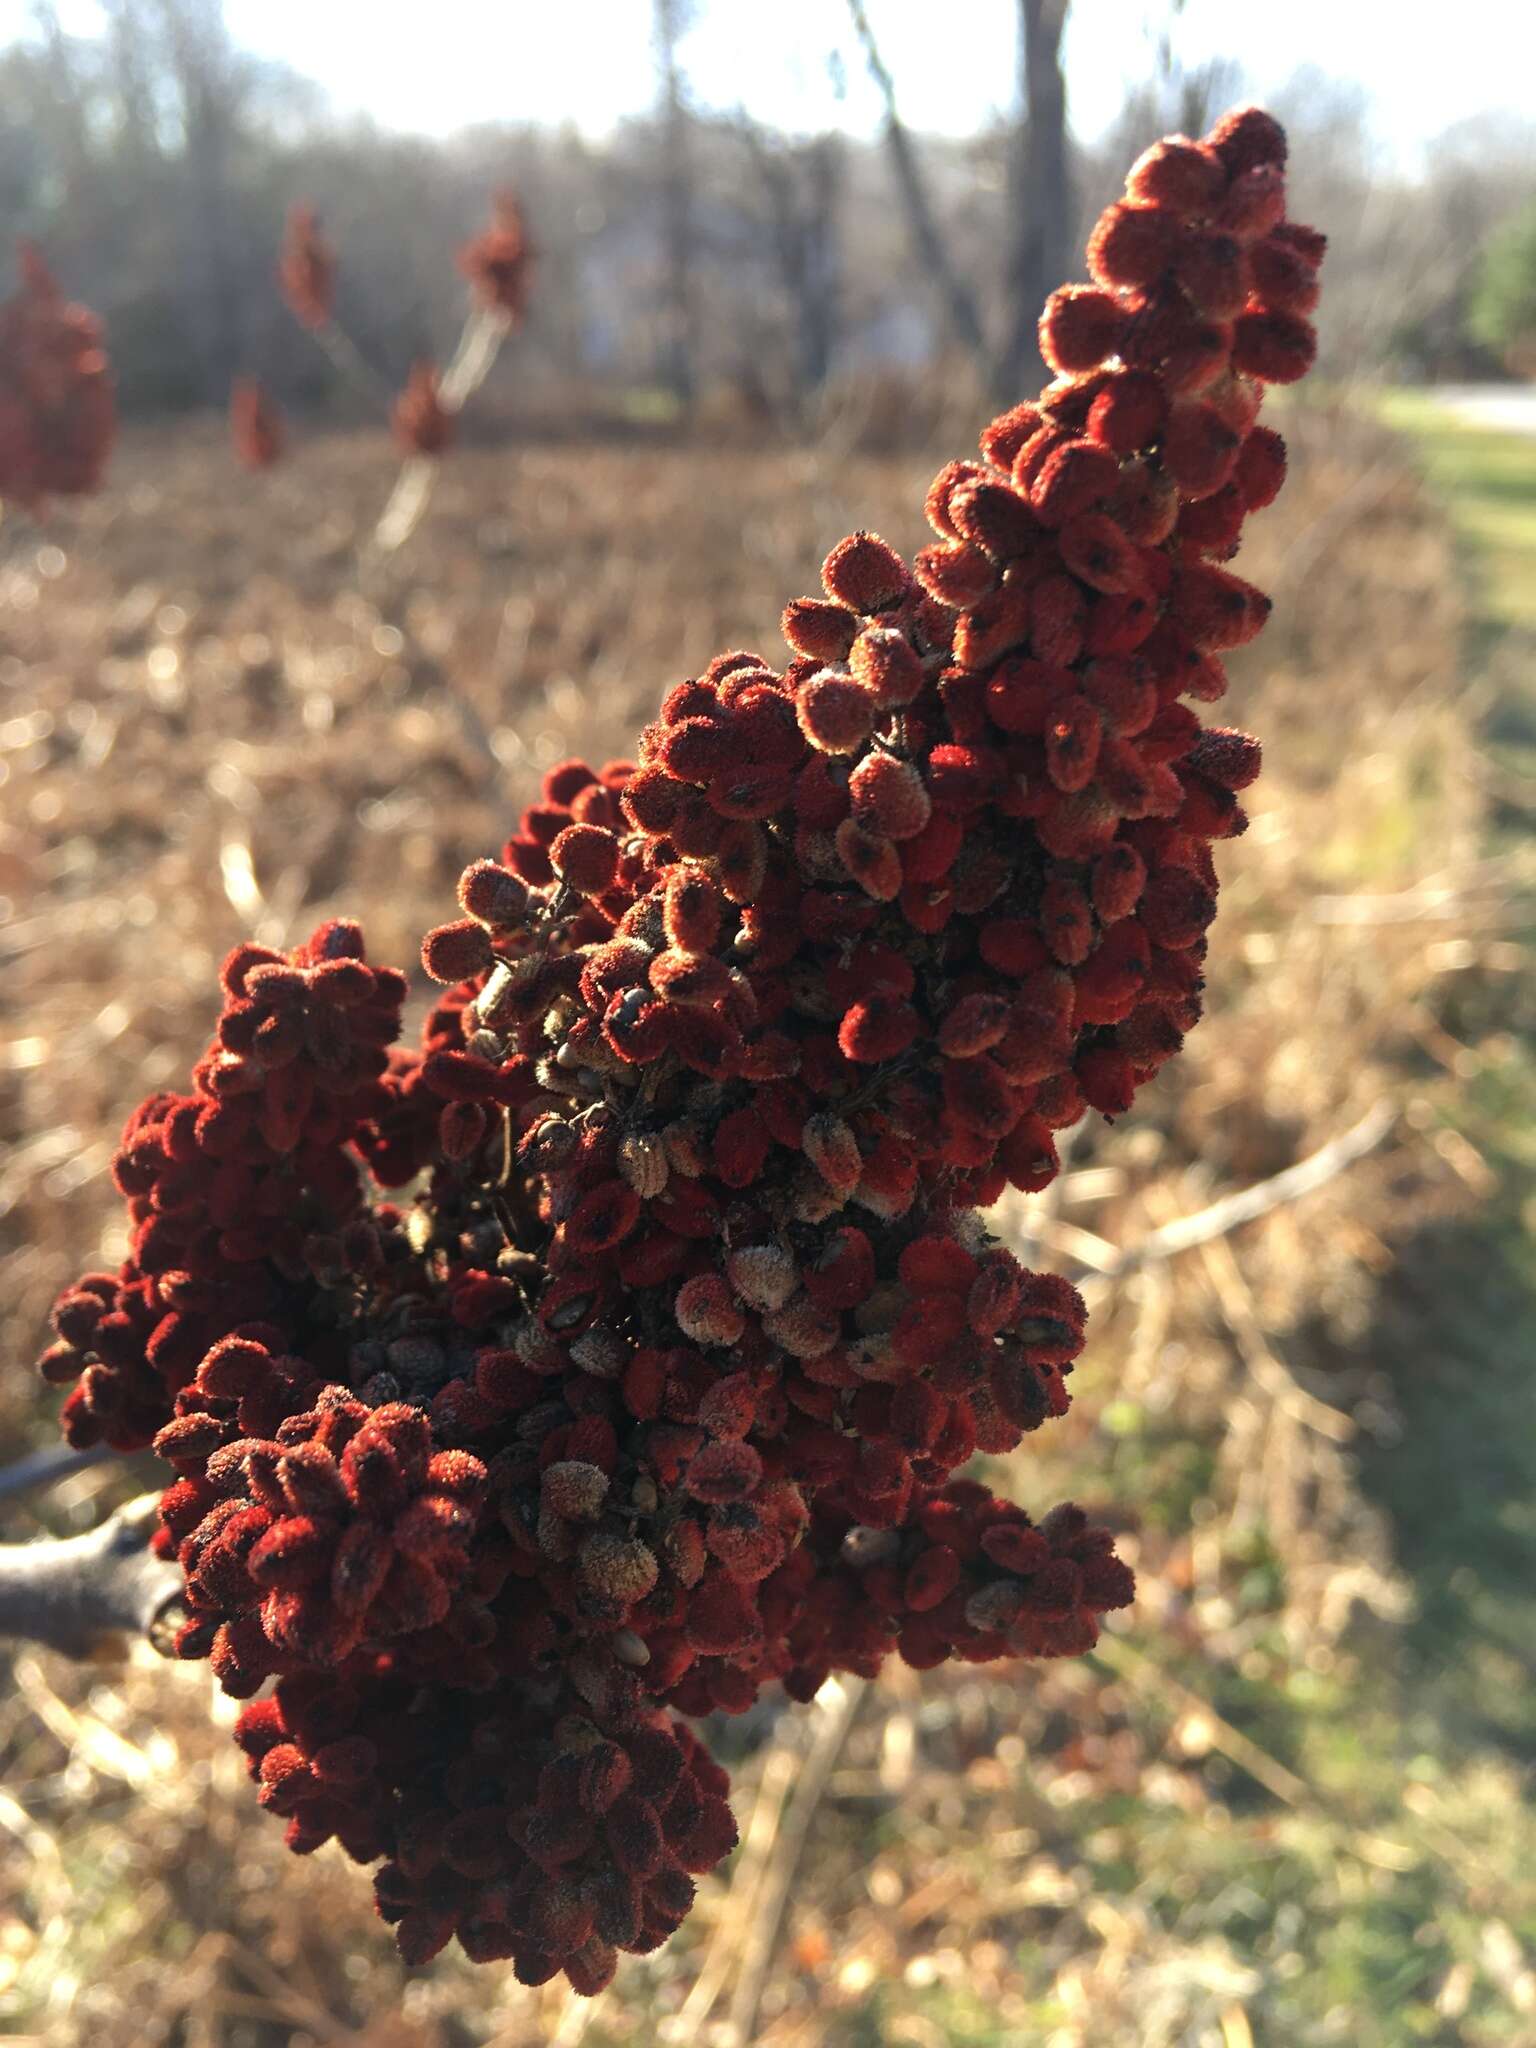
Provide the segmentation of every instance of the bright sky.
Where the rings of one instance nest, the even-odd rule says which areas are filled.
[[[438,135],[477,121],[573,121],[594,135],[647,106],[653,95],[650,0],[429,0],[427,7],[394,0],[226,0],[226,17],[237,42],[282,60],[321,83],[340,114],[363,112],[385,126]],[[1368,90],[1373,134],[1389,152],[1411,164],[1424,144],[1453,122],[1503,109],[1536,116],[1536,9],[1526,0],[1458,0],[1447,35],[1444,7],[1425,0],[1188,0],[1176,25],[1177,49],[1191,66],[1216,55],[1238,60],[1254,97],[1275,89],[1304,64]],[[683,46],[690,86],[702,105],[746,110],[775,126],[873,133],[880,109],[851,37],[842,0],[701,0],[699,22]],[[866,0],[909,123],[920,129],[966,135],[1014,97],[1015,0]],[[1156,0],[1073,0],[1066,55],[1070,117],[1078,135],[1091,140],[1114,117],[1128,84],[1151,70],[1154,29],[1171,11]],[[103,19],[95,0],[60,0],[59,13],[70,32],[94,34]],[[28,0],[0,0],[0,41],[28,32]],[[847,96],[836,98],[827,63],[833,49],[842,52]]]

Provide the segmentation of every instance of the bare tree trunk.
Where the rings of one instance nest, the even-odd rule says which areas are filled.
[[[158,1518],[159,1494],[147,1494],[127,1504],[94,1530],[73,1538],[0,1545],[0,1635],[40,1643],[82,1661],[111,1653],[125,1638],[145,1637],[164,1654],[170,1654],[170,1624],[184,1581],[178,1565],[157,1556],[147,1547]]]
[[[79,192],[88,176],[90,156],[85,97],[70,37],[66,36],[53,0],[34,0],[32,16],[41,34],[44,50],[44,73],[53,102],[49,126],[57,145],[67,196]]]
[[[894,81],[881,56],[862,0],[848,0],[851,19],[864,49],[867,65],[885,103],[886,115],[884,136],[919,265],[937,292],[954,336],[984,375],[988,368],[988,351],[977,299],[967,280],[956,269],[936,217],[911,138],[900,117],[896,103]]]
[[[242,358],[242,300],[235,271],[238,255],[233,242],[230,161],[240,122],[241,95],[236,58],[223,21],[222,0],[159,0],[183,133],[184,196],[191,249],[190,314],[204,368],[205,400],[220,402]]]
[[[106,39],[118,131],[124,155],[135,172],[140,174],[159,152],[155,128],[152,70],[142,9],[132,0],[102,0],[107,20]]]
[[[993,371],[994,395],[1005,404],[1029,395],[1046,373],[1039,353],[1037,324],[1045,299],[1069,277],[1071,268],[1071,193],[1066,141],[1066,97],[1060,50],[1069,0],[1019,0],[1019,122],[1011,193],[1015,238],[1009,278],[1007,336]]]
[[[776,265],[790,313],[792,374],[796,401],[802,412],[826,383],[835,353],[841,317],[841,257],[840,212],[845,162],[839,138],[828,133],[801,147],[773,150],[755,123],[742,113],[738,125],[761,181],[768,206],[770,235]]]
[[[213,403],[228,387],[242,360],[242,307],[234,270],[229,192],[228,147],[230,138],[225,111],[211,95],[200,96],[186,134],[186,160],[194,195],[194,230],[203,282],[200,308],[207,376],[206,398]]]
[[[690,410],[695,396],[693,259],[695,239],[692,172],[687,111],[677,46],[688,25],[688,0],[654,0],[654,38],[659,81],[662,167],[661,190],[664,278],[662,321],[662,376],[683,410]]]
[[[804,390],[810,395],[820,392],[830,374],[837,349],[842,310],[842,242],[839,221],[846,159],[839,138],[827,133],[810,146],[808,169],[809,188],[804,216],[805,270],[805,298],[801,329]]]

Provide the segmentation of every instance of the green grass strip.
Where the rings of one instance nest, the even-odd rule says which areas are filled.
[[[1432,488],[1444,499],[1454,528],[1464,548],[1479,608],[1491,623],[1536,626],[1536,436],[1463,422],[1429,392],[1394,390],[1382,394],[1378,411],[1386,423],[1406,435],[1418,450]]]

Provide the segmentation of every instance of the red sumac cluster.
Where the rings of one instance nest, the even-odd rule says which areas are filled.
[[[23,240],[18,251],[20,289],[0,307],[0,496],[40,510],[49,497],[87,494],[98,487],[116,435],[116,412],[113,382],[99,319],[84,307],[67,301],[36,247]]]
[[[316,209],[301,201],[288,211],[276,272],[279,291],[296,321],[321,339],[330,354],[353,376],[371,374],[336,320],[338,257],[322,230]],[[490,223],[457,251],[457,267],[470,286],[473,318],[494,320],[504,334],[518,328],[525,318],[535,256],[515,195],[504,190],[493,196]],[[389,421],[395,440],[408,455],[432,458],[442,455],[454,439],[456,410],[466,394],[462,382],[455,396],[445,395],[435,362],[423,358],[413,364],[405,384],[389,402]],[[278,404],[256,378],[240,377],[232,383],[229,415],[232,446],[240,463],[254,471],[269,469],[284,454],[288,436]]]
[[[788,606],[789,666],[733,651],[669,692],[631,761],[556,766],[500,853],[465,871],[458,918],[428,934],[422,959],[443,990],[416,1052],[394,1049],[404,979],[366,964],[355,927],[330,923],[291,958],[246,946],[225,965],[223,1017],[187,1095],[156,1096],[133,1117],[115,1165],[134,1231],[120,1272],[88,1275],[60,1303],[48,1377],[71,1384],[64,1425],[73,1442],[155,1447],[172,1468],[161,1541],[187,1572],[186,1656],[204,1657],[245,1708],[237,1737],[297,1852],[332,1840],[377,1870],[378,1906],[417,1963],[446,1943],[596,1992],[623,1951],[655,1948],[735,1838],[723,1778],[687,1721],[747,1709],[771,1683],[807,1700],[831,1672],[1083,1651],[1132,1586],[1107,1534],[1070,1505],[1035,1517],[957,1473],[1064,1413],[1085,1312],[1070,1284],[1023,1268],[979,1217],[1006,1187],[1041,1190],[1058,1168],[1054,1134],[1090,1110],[1120,1115],[1197,1021],[1216,883],[1211,844],[1239,833],[1258,746],[1195,715],[1225,689],[1222,655],[1260,629],[1269,603],[1222,565],[1285,474],[1282,442],[1256,422],[1262,383],[1306,367],[1320,238],[1283,221],[1282,132],[1253,110],[1149,151],[1092,238],[1096,285],[1055,295],[1041,329],[1059,380],[985,429],[978,459],[950,463],[927,497],[936,539],[910,564],[868,532],[833,548],[819,594]]]

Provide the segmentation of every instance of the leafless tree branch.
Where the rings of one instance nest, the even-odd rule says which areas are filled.
[[[150,1493],[131,1500],[91,1532],[73,1537],[0,1545],[0,1636],[33,1641],[82,1661],[110,1655],[123,1638],[144,1637],[163,1654],[170,1654],[170,1622],[184,1582],[178,1566],[152,1553],[148,1543],[157,1522],[159,1495]]]
[[[884,137],[920,263],[939,294],[954,334],[984,376],[990,371],[989,354],[978,303],[970,286],[955,268],[934,212],[912,139],[898,112],[894,81],[879,50],[863,0],[848,0],[851,19],[864,51],[868,69],[884,101],[886,113]]]
[[[1397,1122],[1396,1106],[1384,1098],[1375,1103],[1355,1125],[1280,1173],[1227,1195],[1194,1214],[1171,1221],[1120,1252],[1105,1277],[1118,1278],[1145,1265],[1164,1260],[1221,1237],[1246,1224],[1327,1184],[1347,1167],[1379,1147]]]
[[[689,115],[678,45],[692,24],[691,0],[654,0],[653,37],[659,92],[661,199],[665,273],[663,373],[681,409],[686,413],[693,405],[696,377],[694,354],[696,316],[693,263],[695,249],[694,180]]]
[[[1018,0],[1019,106],[1011,181],[1012,234],[1006,331],[994,372],[994,393],[1002,403],[1021,399],[1046,371],[1038,350],[1038,322],[1045,299],[1071,275],[1071,195],[1066,133],[1066,98],[1060,51],[1069,0]]]
[[[457,415],[488,377],[513,323],[507,314],[497,307],[472,307],[451,362],[438,383],[437,398],[442,412]],[[415,454],[408,456],[364,551],[365,559],[374,563],[396,551],[415,531],[427,509],[440,468],[440,457]]]
[[[40,1488],[47,1487],[87,1469],[114,1455],[106,1445],[82,1451],[61,1443],[48,1445],[0,1469],[0,1502]]]

